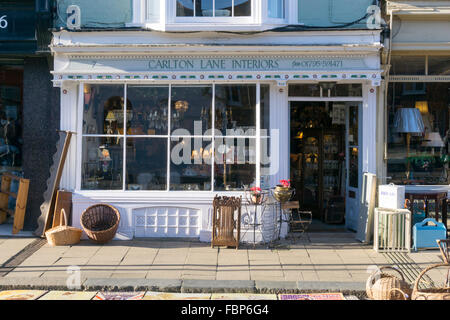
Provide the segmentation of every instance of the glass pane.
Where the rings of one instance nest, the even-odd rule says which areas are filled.
[[[243,190],[255,184],[256,168],[256,139],[252,138],[240,138],[236,139],[230,138],[215,138],[215,165],[214,170],[215,174],[214,178],[214,190],[220,191],[227,190]]]
[[[256,133],[256,85],[236,85],[216,85],[215,92],[215,129],[220,131],[225,135],[239,135],[254,136]]]
[[[234,16],[251,16],[251,0],[234,0]]]
[[[146,0],[147,9],[147,13],[146,20],[149,22],[158,23],[160,20],[160,0]]]
[[[129,102],[127,105],[127,134],[132,135],[166,135],[168,132],[168,104],[169,86],[127,86],[127,99]]]
[[[220,17],[231,16],[232,14],[232,0],[215,0],[215,15],[216,17]]]
[[[358,106],[350,106],[349,109],[349,132],[348,141],[349,145],[353,146],[357,146],[358,144],[359,137],[358,136]]]
[[[2,66],[0,69],[0,154],[0,172],[9,172],[22,177],[22,167],[23,155],[22,151],[23,139],[22,127],[23,123],[23,104],[22,100],[23,84],[23,67],[12,67]],[[11,198],[10,202],[15,200]]]
[[[450,128],[449,124],[450,92],[450,83],[390,83],[388,93],[388,135],[387,139],[388,149],[387,174],[389,183],[402,184],[449,184],[449,148]],[[407,132],[405,128],[398,127],[400,117],[406,117],[410,124],[423,124],[424,132]],[[403,108],[414,109],[419,109],[418,116],[412,118],[402,111]]]
[[[261,136],[265,136],[269,135],[270,123],[270,86],[265,84],[261,84],[263,85],[260,85],[260,122]]]
[[[177,3],[176,16],[181,17],[190,17],[194,16],[194,0],[177,0]]]
[[[170,190],[211,190],[211,169],[212,143],[211,139],[199,138],[172,138],[171,144],[170,175]]]
[[[127,160],[126,165],[126,190],[167,190],[167,138],[127,138],[127,151],[126,156]]]
[[[212,89],[212,86],[208,85],[190,86],[172,86],[171,109],[171,126],[173,135],[202,135],[207,130],[211,128]]]
[[[208,16],[210,17],[214,15],[213,8],[213,0],[196,0],[195,3],[196,7],[195,14],[197,16]]]
[[[271,18],[284,18],[284,0],[268,0],[268,17]]]
[[[270,177],[278,172],[276,167],[279,161],[272,161],[270,143],[270,138],[261,138],[260,155],[260,166],[261,182],[260,184],[262,189],[268,189],[271,187],[270,182]],[[271,170],[271,163],[273,162],[274,167],[273,168],[273,173]],[[276,155],[279,153],[273,153]]]
[[[431,75],[450,75],[450,56],[429,56],[428,59],[428,74]]]
[[[392,63],[391,72],[390,70],[391,75],[425,75],[425,56],[392,56],[391,65]]]
[[[358,174],[359,170],[358,157],[359,159],[358,153],[359,149],[355,147],[351,147],[350,149],[349,147],[349,186],[354,188],[358,188]]]
[[[119,134],[119,128],[123,132],[124,106],[124,85],[108,85],[86,84],[84,86],[84,109],[83,134]]]
[[[83,137],[82,142],[82,180],[81,189],[97,190],[118,190],[123,188],[122,180],[123,174],[123,138],[118,138],[114,137],[110,138],[101,137]]]
[[[334,97],[362,97],[362,85],[360,84],[336,84],[331,90],[331,96]]]
[[[317,84],[293,84],[288,86],[288,95],[292,97],[320,97],[320,86]]]

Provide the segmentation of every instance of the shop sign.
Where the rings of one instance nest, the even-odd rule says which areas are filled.
[[[35,26],[36,16],[34,6],[30,8],[26,7],[22,8],[18,8],[2,7],[0,4],[0,40],[35,40],[35,34],[36,24]]]
[[[346,69],[367,68],[362,59],[341,59],[319,58],[218,58],[185,59],[171,58],[164,58],[160,59],[149,59],[147,69],[151,71],[267,71],[290,70],[325,70],[329,71]]]
[[[353,70],[365,70],[370,69],[365,62],[364,58],[298,57],[293,56],[283,57],[271,57],[223,57],[219,58],[213,57],[192,58],[172,57],[138,58],[132,59],[126,58],[120,59],[105,59],[99,60],[77,59],[72,59],[69,68],[74,72],[82,72],[88,70],[92,72],[112,72],[119,70],[130,72],[221,72],[225,71],[250,72],[307,71],[330,71]]]

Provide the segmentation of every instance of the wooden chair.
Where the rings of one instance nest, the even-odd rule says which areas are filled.
[[[312,211],[301,211],[299,205],[299,201],[289,201],[282,204],[281,208],[286,215],[288,215],[286,221],[289,225],[290,232],[299,232],[300,234],[299,238],[305,233],[312,221]],[[292,210],[297,210],[298,216],[296,219]]]
[[[450,261],[450,240],[446,239],[447,240],[436,240],[436,241],[438,244],[442,255],[443,263],[448,264],[450,264],[449,259]],[[445,286],[448,287],[449,287],[450,283],[450,268],[447,272]]]
[[[226,246],[238,248],[240,239],[240,232],[241,210],[242,197],[228,197],[224,196],[222,197],[216,196],[213,201],[212,238],[211,243],[211,247],[218,246]]]

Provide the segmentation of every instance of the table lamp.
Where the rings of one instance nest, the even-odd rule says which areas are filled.
[[[406,156],[407,160],[407,165],[406,178],[409,179],[410,171],[410,163],[409,159],[410,141],[411,133],[418,133],[422,134],[424,131],[424,125],[422,117],[419,109],[415,108],[398,108],[395,116],[394,123],[394,127],[396,132],[401,133],[405,133],[407,142],[407,152]]]
[[[440,132],[430,132],[425,134],[424,140],[421,145],[423,147],[431,147],[432,149],[432,153],[434,156],[435,150],[435,148],[439,148],[444,147],[444,143],[439,133]]]

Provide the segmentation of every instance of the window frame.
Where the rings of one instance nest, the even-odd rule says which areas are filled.
[[[215,178],[214,171],[215,165],[214,156],[211,163],[211,190],[171,190],[170,181],[170,172],[171,160],[170,158],[172,138],[181,138],[186,137],[193,138],[198,137],[193,134],[188,136],[180,135],[172,135],[170,127],[170,116],[168,122],[168,131],[166,135],[128,135],[125,129],[122,134],[115,134],[111,135],[103,134],[86,134],[83,132],[84,112],[84,87],[86,84],[93,85],[106,85],[110,83],[103,84],[95,81],[82,81],[78,87],[78,105],[77,144],[77,150],[81,151],[77,153],[76,178],[76,190],[82,192],[114,192],[155,193],[198,192],[204,193],[225,192],[244,192],[244,189],[238,190],[214,190],[214,184]],[[268,85],[270,95],[270,88],[272,84],[263,82],[245,82],[231,81],[229,82],[207,82],[201,84],[204,85],[211,85],[212,89],[212,106],[211,115],[212,119],[211,123],[212,135],[203,135],[199,137],[206,138],[211,138],[212,147],[215,151],[215,143],[216,139],[236,138],[255,139],[255,148],[256,152],[254,173],[256,185],[259,188],[261,184],[261,141],[264,139],[271,139],[270,132],[271,128],[266,129],[268,134],[261,136],[261,85]],[[167,138],[167,178],[166,189],[156,190],[129,190],[126,185],[127,183],[126,178],[127,138]],[[122,180],[122,189],[90,189],[82,188],[83,162],[83,139],[86,137],[99,138],[111,137],[123,139]],[[256,89],[255,106],[255,126],[256,128],[254,136],[242,135],[244,136],[237,136],[215,135],[215,91],[216,85],[255,85]],[[138,83],[142,85],[155,86],[162,86],[166,85],[169,87],[168,108],[169,115],[171,111],[171,106],[172,86],[183,85],[187,86],[192,85],[198,85],[198,83],[185,83],[163,82],[158,84],[152,83]],[[126,126],[126,119],[128,86],[134,84],[126,82],[115,82],[115,84],[124,86],[124,127]],[[269,151],[272,146],[268,145]],[[271,107],[269,103],[269,111]],[[270,118],[270,111],[268,115]]]

